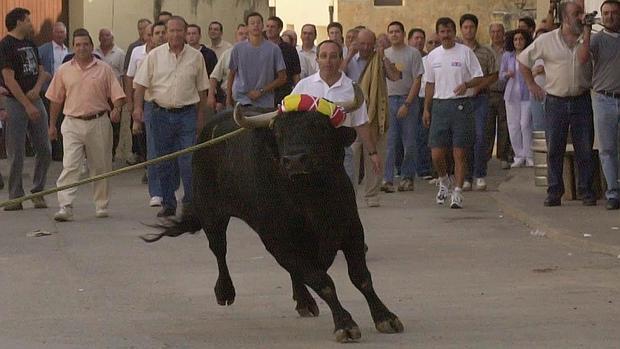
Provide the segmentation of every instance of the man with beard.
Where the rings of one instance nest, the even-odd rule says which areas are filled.
[[[620,0],[605,0],[601,6],[601,11],[604,30],[591,37],[591,25],[587,25],[584,33],[583,42],[579,52],[580,62],[586,65],[591,55],[594,64],[593,69],[593,104],[600,149],[600,154],[603,170],[607,183],[606,197],[607,201],[606,208],[610,210],[620,209],[620,186],[618,182],[618,132],[620,128],[620,71],[618,67],[620,63]]]
[[[593,116],[590,91],[592,72],[592,67],[589,57],[584,64],[578,61],[577,56],[581,46],[580,37],[583,31],[581,19],[583,15],[583,7],[575,1],[568,1],[558,5],[562,21],[560,28],[540,36],[518,56],[521,70],[531,93],[535,99],[540,100],[546,95],[545,108],[546,134],[548,149],[548,183],[547,196],[544,206],[561,206],[561,198],[564,193],[563,172],[563,160],[567,142],[568,131],[571,130],[572,139],[579,176],[578,181],[578,191],[585,206],[596,206],[596,198],[592,189],[594,165],[593,156],[593,141],[594,137]],[[535,82],[532,71],[535,61],[541,57],[545,62],[546,80],[544,90]]]

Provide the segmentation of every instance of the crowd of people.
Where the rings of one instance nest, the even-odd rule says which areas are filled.
[[[394,20],[380,34],[360,25],[345,32],[341,23],[330,23],[326,30],[329,39],[317,44],[317,26],[306,23],[301,29],[299,46],[295,30],[283,30],[283,21],[274,15],[265,20],[260,13],[251,13],[235,28],[235,44],[223,41],[224,26],[216,20],[208,24],[208,44],[202,44],[202,28],[164,10],[154,21],[144,18],[137,21],[138,38],[125,51],[115,44],[112,30],[100,28],[97,48],[88,30],[76,29],[68,47],[66,26],[59,22],[53,26],[52,41],[37,48],[28,38],[33,31],[29,10],[17,7],[6,15],[7,36],[0,42],[0,66],[2,73],[0,116],[3,122],[10,171],[8,179],[9,199],[24,197],[22,174],[27,136],[36,154],[32,193],[43,191],[51,158],[64,162],[57,186],[76,182],[86,169],[92,177],[111,170],[114,157],[131,163],[155,158],[193,145],[208,115],[234,106],[276,108],[287,94],[306,94],[339,102],[353,99],[355,83],[363,90],[366,99],[362,108],[350,114],[343,126],[356,128],[358,139],[345,151],[344,167],[354,184],[363,183],[361,195],[369,207],[380,206],[380,192],[413,191],[416,182],[429,181],[437,184],[436,203],[462,209],[466,190],[486,190],[487,164],[495,153],[503,169],[533,166],[532,131],[545,130],[548,152],[548,191],[544,206],[561,206],[563,161],[569,131],[572,137],[578,171],[578,191],[584,205],[596,205],[597,199],[593,190],[595,120],[603,171],[607,182],[606,209],[620,209],[618,177],[618,130],[620,123],[620,75],[614,67],[620,62],[620,1],[606,0],[601,7],[603,31],[591,35],[592,26],[579,2],[565,1],[558,8],[561,24],[554,26],[551,15],[538,26],[530,16],[519,19],[518,28],[507,32],[501,22],[489,25],[489,45],[478,42],[479,20],[474,14],[463,14],[457,21],[446,17],[439,18],[432,33],[416,27],[407,31],[404,24]],[[148,184],[148,205],[160,208],[158,218],[177,215],[176,190],[183,184],[182,215],[191,212],[192,192],[191,154],[147,168],[142,181]],[[72,220],[76,188],[58,192],[59,210],[54,217],[58,221]],[[110,196],[106,179],[94,185],[95,216],[107,218]],[[32,199],[36,208],[48,207],[45,199]],[[22,210],[22,203],[5,207],[5,210]]]

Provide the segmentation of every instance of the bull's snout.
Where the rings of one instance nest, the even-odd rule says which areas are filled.
[[[287,155],[282,157],[281,162],[283,167],[289,176],[304,174],[308,174],[311,172],[309,166],[311,165],[307,154],[298,154],[294,155]]]

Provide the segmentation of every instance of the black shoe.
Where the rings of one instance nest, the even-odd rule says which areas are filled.
[[[19,203],[10,205],[4,207],[4,211],[14,211],[23,210],[23,207],[22,203]]]
[[[592,198],[583,198],[582,201],[583,206],[595,206],[597,205],[597,201],[596,198],[590,197]]]
[[[148,179],[147,172],[145,172],[142,177],[141,182],[143,184],[148,184]]]
[[[620,209],[620,200],[618,199],[612,198],[607,200],[606,207],[607,210],[615,210]]]
[[[5,185],[3,179],[3,178],[0,174],[0,190],[2,190],[3,189]]]
[[[168,217],[175,216],[176,214],[176,209],[174,208],[167,208],[163,207],[157,214],[157,217]]]
[[[561,206],[561,199],[557,197],[549,196],[545,199],[544,204],[544,206],[548,207]]]

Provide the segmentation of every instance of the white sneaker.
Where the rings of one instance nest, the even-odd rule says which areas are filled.
[[[448,184],[442,183],[439,179],[437,183],[439,189],[436,196],[436,203],[440,205],[443,205],[448,196],[450,192],[449,187],[449,182]]]
[[[156,196],[151,197],[151,198],[149,202],[149,206],[152,207],[161,207],[162,203],[162,197]]]
[[[513,163],[511,164],[511,168],[516,168],[523,167],[525,164],[525,159],[519,158],[520,159],[515,158]]]
[[[487,186],[486,182],[484,178],[478,178],[476,179],[475,180],[475,190],[478,191],[485,191],[487,187]]]
[[[102,208],[100,209],[96,209],[96,215],[95,213],[96,218],[107,218],[109,216],[108,211],[106,208]]]
[[[450,208],[455,209],[461,209],[462,207],[463,198],[462,191],[460,188],[455,188],[452,193],[451,199],[451,203]]]
[[[471,191],[472,189],[472,185],[471,181],[465,180],[462,188],[462,191]]]
[[[60,222],[64,222],[72,220],[73,217],[72,208],[71,206],[64,206],[59,209],[59,210],[54,216],[54,220]]]
[[[534,162],[533,158],[527,158],[525,162],[525,166],[528,167],[534,167]]]

